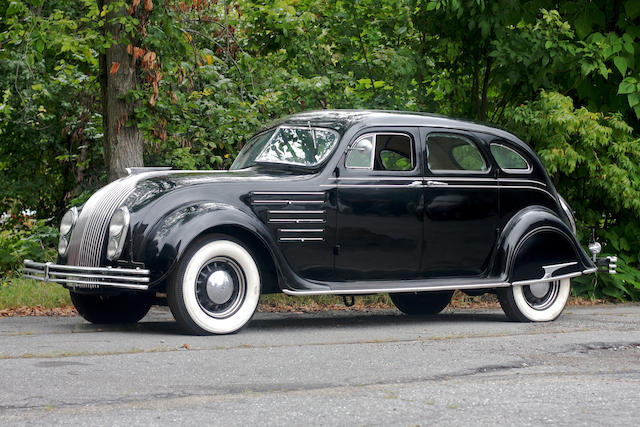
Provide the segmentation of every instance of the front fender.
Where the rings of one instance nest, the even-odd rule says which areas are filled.
[[[243,211],[232,205],[216,202],[199,202],[180,207],[166,214],[150,228],[139,248],[137,259],[142,259],[145,265],[151,272],[151,280],[153,284],[163,281],[171,272],[191,242],[200,235],[218,226],[232,226],[241,227],[259,238],[270,247],[274,246],[269,244],[271,237],[261,221],[253,215]]]
[[[567,225],[553,211],[541,206],[531,206],[517,213],[507,224],[502,231],[494,259],[492,275],[510,283],[523,281],[538,280],[544,277],[556,277],[562,275],[578,275],[595,267]]]

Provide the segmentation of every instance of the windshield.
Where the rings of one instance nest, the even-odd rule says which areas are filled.
[[[264,133],[252,138],[239,154],[231,169],[241,169],[262,163],[274,163],[295,165],[307,167],[312,167],[319,164],[328,157],[338,140],[337,132],[326,129],[303,127],[294,127],[282,126],[273,131]]]

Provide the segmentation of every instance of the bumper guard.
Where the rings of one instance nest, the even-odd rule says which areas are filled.
[[[108,267],[90,267],[66,265],[60,265],[52,263],[40,263],[25,259],[24,264],[23,277],[42,281],[59,283],[72,288],[87,289],[98,289],[102,287],[130,289],[135,290],[147,290],[149,286],[150,274],[149,270],[137,268],[133,269]]]

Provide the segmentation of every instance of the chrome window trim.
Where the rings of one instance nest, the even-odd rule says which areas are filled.
[[[428,134],[425,139],[425,158],[424,160],[427,171],[435,175],[453,174],[458,175],[470,175],[474,174],[489,175],[493,169],[492,165],[488,163],[478,144],[469,137],[460,133],[452,132],[446,132],[432,132]],[[429,165],[429,154],[428,143],[429,137],[434,135],[451,135],[463,138],[469,141],[477,150],[482,160],[484,165],[488,169],[484,170],[449,170],[445,169],[433,170]]]
[[[350,144],[345,151],[347,151],[344,160],[344,165],[345,169],[362,170],[369,170],[373,172],[415,172],[417,167],[416,157],[416,144],[412,135],[408,133],[398,132],[387,132],[382,131],[378,132],[370,132],[362,135],[356,139],[354,143]],[[409,139],[411,146],[411,159],[412,169],[408,170],[373,170],[376,148],[377,150],[377,137],[380,135],[391,135],[404,136]],[[371,153],[370,167],[354,166],[347,166],[347,160],[350,153],[350,149],[363,139],[371,136],[374,137],[373,145],[373,150]],[[352,179],[358,179],[357,177]]]
[[[508,146],[498,142],[491,142],[489,145],[489,150],[493,158],[500,169],[505,172],[511,174],[528,174],[532,172],[533,168],[527,159],[522,155],[512,148]],[[504,148],[514,153],[520,157],[524,161],[527,166],[527,169],[513,169],[503,168],[498,164],[495,154],[490,150],[493,145],[499,146]]]
[[[333,129],[315,126],[303,126],[285,125],[281,125],[275,128],[273,133],[261,151],[254,160],[254,164],[277,164],[292,165],[300,167],[315,168],[329,158],[339,145],[340,138],[340,134]],[[279,161],[277,162],[257,161],[262,155],[280,129],[289,129],[312,130],[318,130],[327,131],[333,133],[336,137],[333,147],[319,160],[316,163],[307,165],[294,162]]]

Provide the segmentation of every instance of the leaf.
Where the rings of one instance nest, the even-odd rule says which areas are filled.
[[[618,88],[618,94],[627,94],[632,93],[636,91],[635,87],[636,81],[636,79],[631,77],[626,77],[620,84]]]
[[[615,65],[620,72],[623,77],[625,76],[627,69],[628,66],[626,58],[619,56],[615,57],[614,57],[613,61]]]
[[[640,104],[640,93],[636,92],[630,94],[629,93],[627,97],[629,105],[632,108],[639,104]]]
[[[117,62],[112,62],[112,67],[111,65],[110,73],[111,75],[115,74],[118,70],[120,66],[121,65]]]
[[[153,9],[153,5],[152,0],[144,0],[144,7],[146,11],[151,11]]]
[[[624,3],[624,5],[625,11],[628,18],[629,19],[633,19],[640,15],[640,3],[636,0],[629,0]]]

